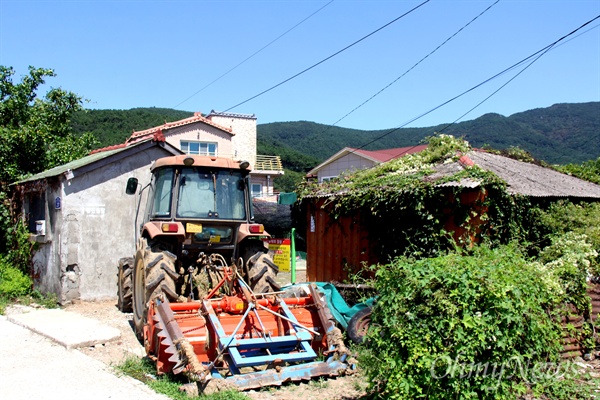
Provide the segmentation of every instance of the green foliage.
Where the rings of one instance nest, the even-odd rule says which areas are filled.
[[[598,276],[597,253],[589,242],[586,235],[568,232],[566,234],[552,238],[552,243],[541,251],[538,261],[542,263],[549,274],[557,279],[558,283],[555,289],[555,294],[559,296],[560,302],[573,304],[580,313],[591,312],[591,303],[587,291],[587,276]]]
[[[273,183],[275,191],[282,193],[296,192],[298,186],[303,181],[304,175],[303,173],[290,170],[284,168],[285,174],[274,179]]]
[[[300,197],[329,196],[328,212],[335,218],[346,215],[360,215],[361,223],[369,234],[372,250],[383,264],[400,255],[409,255],[413,257],[423,257],[434,256],[456,245],[456,238],[464,245],[483,235],[495,243],[506,243],[515,238],[532,235],[524,228],[530,219],[528,208],[523,208],[524,200],[507,194],[504,182],[492,173],[475,166],[453,173],[434,175],[437,170],[456,160],[470,148],[467,142],[447,135],[430,137],[428,149],[322,184],[308,182],[301,186]],[[453,184],[443,188],[436,185],[463,180],[478,182],[477,188],[467,191],[459,185]],[[473,202],[461,201],[464,192],[479,198]],[[478,224],[485,221],[489,227],[485,232],[478,231]],[[451,215],[455,226],[448,225],[448,221]],[[389,221],[402,221],[391,225]],[[448,232],[449,228],[459,232]]]
[[[31,279],[20,270],[14,267],[4,258],[0,258],[0,296],[11,299],[28,294],[31,290],[32,283]]]
[[[578,371],[576,377],[570,376],[565,379],[551,374],[549,378],[541,379],[532,387],[532,394],[537,398],[546,398],[556,400],[589,399],[596,398],[597,390],[600,385],[600,379],[589,376]]]
[[[14,70],[0,65],[0,162],[4,167],[0,172],[0,183],[11,183],[28,174],[36,173],[79,157],[88,151],[93,140],[90,134],[77,139],[71,135],[70,116],[81,108],[81,99],[73,93],[57,88],[50,89],[43,99],[38,98],[36,92],[45,82],[45,78],[55,76],[54,70],[30,67],[28,75],[23,77],[21,83],[13,83]]]
[[[263,124],[258,126],[259,141],[274,142],[309,156],[317,158],[320,163],[346,146],[357,148],[372,142],[365,150],[374,150],[415,145],[436,131],[456,136],[463,136],[475,147],[482,147],[487,144],[496,149],[520,149],[531,154],[534,158],[553,163],[582,162],[597,158],[600,151],[600,141],[589,138],[596,138],[600,129],[599,102],[571,104],[557,104],[550,107],[531,110],[506,117],[498,114],[486,114],[476,119],[451,125],[443,124],[438,126],[419,128],[405,128],[394,130],[359,130],[325,125],[304,121]]]
[[[552,203],[548,208],[538,208],[534,210],[536,222],[536,225],[541,228],[541,233],[544,237],[551,238],[556,236],[560,236],[568,232],[586,236],[586,241],[589,242],[594,250],[600,251],[600,203],[575,203],[565,200]],[[596,259],[591,266],[593,275],[600,276],[600,270],[597,270],[600,260]]]
[[[138,131],[161,125],[165,123],[187,118],[194,114],[191,112],[160,108],[136,108],[128,110],[81,110],[72,115],[71,126],[75,135],[80,136],[90,132],[98,141],[95,147],[99,148],[122,143],[130,136],[133,130]]]
[[[598,184],[600,184],[600,156],[595,160],[590,160],[583,163],[579,165],[577,164],[569,164],[562,166],[555,167],[560,171],[579,178]]]
[[[233,390],[221,391],[214,394],[189,397],[186,393],[179,390],[179,387],[185,382],[178,380],[172,375],[163,375],[155,378],[156,371],[153,362],[146,358],[142,359],[133,356],[128,358],[114,368],[121,373],[130,376],[146,384],[158,393],[163,394],[174,400],[201,399],[212,400],[246,400],[249,398],[242,393]]]
[[[496,249],[476,246],[470,256],[454,252],[446,255],[417,261],[403,258],[376,270],[376,285],[379,295],[372,317],[372,324],[362,361],[373,390],[386,398],[412,398],[427,397],[432,399],[477,398],[513,398],[515,391],[523,391],[523,379],[515,374],[514,367],[557,359],[560,346],[560,327],[550,315],[557,305],[558,300],[554,293],[553,277],[521,255],[516,246],[503,246]]]

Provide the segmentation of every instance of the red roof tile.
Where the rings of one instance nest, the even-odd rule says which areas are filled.
[[[419,152],[425,149],[428,145],[417,145],[415,146],[404,147],[398,148],[386,149],[373,151],[358,149],[353,149],[353,152],[375,160],[381,162],[385,162],[402,156]]]
[[[101,152],[114,150],[126,147],[127,146],[126,143],[121,143],[123,144],[120,144],[109,146],[106,147],[93,150],[88,154],[92,155],[91,154],[99,153]]]
[[[218,129],[234,135],[231,128],[224,127],[215,123],[209,119],[202,116],[200,112],[195,112],[194,116],[173,122],[167,122],[163,125],[140,131],[134,131],[130,137],[126,141],[127,144],[134,143],[145,139],[158,133],[162,135],[162,131],[165,130],[190,124],[198,122],[202,122]]]

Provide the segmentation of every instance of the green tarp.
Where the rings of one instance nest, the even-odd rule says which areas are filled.
[[[297,196],[295,192],[292,192],[288,193],[280,193],[278,198],[278,202],[279,204],[290,205],[294,204],[297,200]]]
[[[324,282],[314,282],[325,296],[328,305],[333,316],[339,325],[346,329],[349,321],[355,313],[364,308],[372,306],[374,299],[368,299],[367,301],[357,304],[350,308],[347,303],[333,284]],[[308,293],[308,283],[302,284],[290,285],[283,288],[284,291],[289,288],[294,289],[301,289],[306,288],[304,293]]]

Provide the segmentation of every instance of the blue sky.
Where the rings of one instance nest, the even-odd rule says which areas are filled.
[[[0,64],[16,68],[15,81],[25,74],[29,65],[54,69],[58,76],[48,80],[48,85],[72,91],[86,99],[86,109],[127,109],[137,107],[163,107],[205,112],[227,110],[328,57],[424,2],[403,0],[235,1],[88,1],[0,0]],[[339,122],[340,126],[361,129],[385,129],[401,126],[541,49],[600,14],[600,0],[501,0],[428,58],[372,100]],[[496,0],[431,0],[411,13],[327,61],[272,90],[229,111],[256,115],[259,123],[305,120],[331,125],[393,81],[489,6]],[[600,18],[574,38],[548,52],[486,102],[462,119],[469,120],[491,111],[505,115],[558,103],[600,101]],[[407,126],[430,126],[454,121],[513,77],[517,69],[428,114]],[[213,83],[218,78],[245,59],[249,59]]]

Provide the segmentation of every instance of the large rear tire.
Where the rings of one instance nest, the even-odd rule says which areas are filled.
[[[168,251],[161,251],[148,246],[146,239],[141,239],[136,254],[133,273],[133,319],[136,335],[142,344],[144,340],[144,327],[147,323],[148,309],[151,302],[156,298],[162,295],[170,301],[176,301],[178,297],[176,290],[176,282],[179,276],[175,267],[176,256]]]
[[[134,262],[133,257],[124,257],[119,260],[117,278],[117,308],[122,312],[127,313],[132,311],[132,273]]]
[[[247,268],[248,276],[248,282],[247,282],[252,290],[257,293],[265,293],[279,291],[282,289],[276,281],[277,274],[279,273],[279,268],[274,263],[268,255],[264,246],[253,245],[247,249],[244,259]]]

